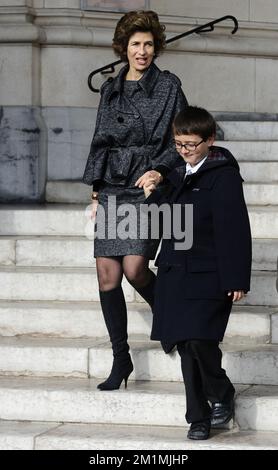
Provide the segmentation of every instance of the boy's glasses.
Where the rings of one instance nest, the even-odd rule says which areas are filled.
[[[183,147],[187,150],[191,151],[195,151],[198,146],[205,141],[203,140],[199,141],[201,142],[194,144],[196,143],[190,143],[182,144],[182,143],[178,141],[174,141],[174,144],[177,150],[181,150]]]

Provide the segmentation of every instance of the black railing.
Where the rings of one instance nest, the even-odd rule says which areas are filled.
[[[234,22],[234,27],[230,34],[235,34],[238,29],[238,21],[234,16],[230,15],[225,16],[221,17],[203,25],[198,26],[184,33],[182,33],[171,38],[166,40],[166,44],[168,44],[195,33],[200,34],[198,33],[210,32],[214,30],[214,25],[221,22],[229,19]],[[115,73],[115,66],[123,62],[121,59],[106,65],[91,72],[88,77],[88,85],[91,91],[97,93],[100,91],[92,86],[92,81],[93,77],[99,73],[104,74]]]

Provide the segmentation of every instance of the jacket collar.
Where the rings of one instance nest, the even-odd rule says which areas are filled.
[[[186,166],[183,162],[178,166],[177,166],[167,175],[167,179],[176,187],[179,187],[183,181],[186,173]]]
[[[152,62],[151,64],[144,74],[142,78],[138,80],[138,84],[143,90],[147,96],[149,96],[155,84],[160,73],[160,69]],[[122,92],[124,79],[129,69],[129,65],[127,64],[123,67],[122,67],[118,74],[115,78],[112,85],[109,97],[110,98],[114,93],[119,94]]]
[[[198,170],[197,172],[185,178],[190,178],[190,180],[194,180],[201,174],[208,171],[221,166],[228,166],[233,167],[239,171],[239,166],[236,160],[233,156],[228,149],[216,146],[211,146],[209,152],[209,153],[205,161]],[[174,186],[178,187],[184,181],[184,177],[186,172],[186,165],[184,162],[180,162],[167,176],[167,178]]]

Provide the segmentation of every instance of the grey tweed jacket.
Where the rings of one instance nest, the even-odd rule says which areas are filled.
[[[110,78],[102,85],[100,105],[98,111],[96,125],[83,178],[84,184],[93,185],[96,190],[100,182],[106,182],[113,185],[129,187],[133,186],[136,180],[149,169],[156,169],[164,175],[175,166],[178,155],[172,144],[172,123],[176,114],[187,105],[187,101],[183,93],[180,80],[173,74],[168,71],[161,71],[153,62],[138,83],[136,104],[123,93],[125,76],[128,70],[128,64],[122,68],[116,78]]]

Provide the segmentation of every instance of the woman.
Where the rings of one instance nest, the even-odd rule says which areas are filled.
[[[154,185],[143,185],[147,196],[146,204],[169,204],[171,212],[180,208],[180,227],[185,227],[191,243],[183,249],[177,236],[177,220],[173,227],[171,238],[163,239],[160,252],[156,263],[158,267],[153,324],[151,339],[165,341],[177,344],[186,390],[187,420],[191,425],[187,437],[195,440],[209,438],[210,428],[227,423],[233,416],[233,406],[234,388],[221,365],[222,355],[218,345],[223,339],[233,302],[239,301],[250,288],[251,260],[251,235],[248,215],[243,193],[242,182],[237,162],[227,149],[213,146],[216,130],[216,123],[212,116],[202,108],[189,106],[175,117],[173,129],[176,149],[184,161],[167,176],[169,184],[165,192],[157,190],[150,194],[155,189]],[[184,211],[185,205],[193,207],[193,219]],[[190,233],[190,225],[192,229],[193,238]]]
[[[111,229],[111,224],[119,224],[121,220],[120,215],[111,221],[109,207],[114,204],[115,211],[123,204],[131,204],[139,214],[140,206],[144,201],[143,185],[150,181],[157,186],[176,163],[177,155],[171,144],[171,127],[174,116],[187,104],[179,79],[168,71],[162,72],[154,63],[154,59],[165,47],[165,27],[159,23],[157,13],[150,11],[132,11],[123,16],[117,24],[113,41],[114,50],[127,64],[120,71],[115,79],[110,78],[103,84],[95,131],[83,179],[86,184],[93,185],[93,212],[102,207],[106,216],[105,221],[107,230],[103,238],[96,236],[94,250],[96,261],[101,306],[112,345],[114,359],[111,373],[106,381],[98,385],[99,390],[107,390],[118,389],[124,379],[126,385],[133,368],[127,341],[127,311],[121,283],[124,274],[129,282],[152,308],[154,300],[155,275],[148,267],[149,259],[154,259],[158,244],[157,240],[139,239],[139,222],[136,221],[137,236],[123,239]],[[101,227],[100,210],[97,211],[97,232]],[[165,353],[168,346],[164,345]]]

